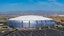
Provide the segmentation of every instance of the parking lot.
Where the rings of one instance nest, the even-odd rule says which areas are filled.
[[[10,34],[6,35],[9,36],[64,36],[64,30],[63,32],[51,29],[47,29],[45,30],[20,30],[19,32],[19,30]]]

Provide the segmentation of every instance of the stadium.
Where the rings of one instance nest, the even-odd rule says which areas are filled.
[[[7,20],[8,26],[13,28],[20,29],[24,28],[22,29],[26,28],[25,29],[27,28],[28,29],[33,29],[40,28],[40,29],[45,26],[50,27],[50,26],[54,26],[55,24],[54,20],[50,18],[42,17],[44,16],[32,15],[22,15],[24,16],[14,17],[16,18],[11,18]]]
[[[53,19],[45,17],[38,15],[22,15],[24,16],[14,17],[16,18],[11,18],[7,20],[8,26],[11,28],[18,29],[13,31],[12,33],[9,32],[8,34],[4,34],[4,36],[6,35],[9,36],[64,36],[64,30],[61,31],[59,27],[58,29],[56,28],[48,28],[46,29],[45,27],[50,27],[55,26],[55,21]],[[24,30],[19,30],[19,29],[26,29]],[[39,28],[38,30],[33,30],[36,29]],[[43,30],[42,27],[44,27],[44,28]],[[27,29],[29,29],[29,30],[25,30]],[[40,29],[41,29],[41,30],[40,31]],[[6,32],[5,31],[5,33],[6,33]]]

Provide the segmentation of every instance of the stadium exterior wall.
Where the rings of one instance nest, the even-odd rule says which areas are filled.
[[[8,25],[9,27],[18,28],[37,28],[47,26],[54,26],[55,23],[54,20],[37,20],[33,21],[33,20],[28,21],[26,20],[27,21],[23,20],[25,21],[18,20],[20,21],[12,20],[8,20]]]

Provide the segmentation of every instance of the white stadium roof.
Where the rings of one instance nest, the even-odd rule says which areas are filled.
[[[25,16],[21,16],[14,18],[8,19],[11,20],[52,20],[54,19],[43,17],[43,16],[31,15],[23,15]]]

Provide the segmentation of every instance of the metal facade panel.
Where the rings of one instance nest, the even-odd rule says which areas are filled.
[[[32,20],[26,21],[18,20],[20,21],[12,20],[8,20],[8,25],[9,27],[20,28],[25,28],[23,27],[29,28],[33,28],[46,26],[54,26],[55,22],[50,20],[49,21],[47,20],[38,20],[32,21],[34,20],[30,21]]]
[[[29,21],[23,21],[23,27],[27,27],[25,28],[29,27]]]
[[[32,28],[36,27],[37,23],[36,25],[36,21],[30,21],[30,27]]]

